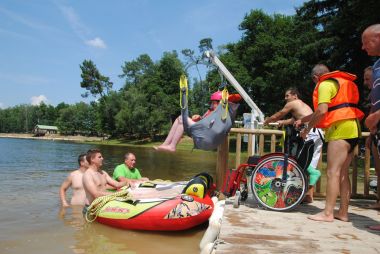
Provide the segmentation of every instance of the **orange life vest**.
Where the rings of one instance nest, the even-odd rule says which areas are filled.
[[[324,81],[330,79],[335,80],[339,85],[338,92],[328,105],[328,111],[322,119],[315,127],[322,128],[328,128],[331,124],[340,120],[351,119],[357,118],[361,120],[364,116],[363,112],[356,107],[359,101],[359,94],[358,89],[356,85],[353,81],[357,78],[355,75],[346,72],[338,71],[333,71],[320,76],[317,84],[314,90],[313,95],[313,100],[314,112],[318,106],[318,89],[320,84]]]

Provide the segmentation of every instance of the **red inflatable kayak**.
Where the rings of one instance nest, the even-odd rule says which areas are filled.
[[[144,198],[125,201],[112,200],[108,202],[98,211],[96,220],[100,223],[119,228],[135,230],[174,231],[188,229],[203,223],[207,221],[213,212],[214,205],[207,191],[210,186],[210,182],[205,181],[203,177],[197,177],[188,182],[159,184],[154,186],[153,194],[157,193],[167,197],[151,198]],[[152,193],[152,188],[141,187],[136,190],[132,190],[137,193],[146,191]],[[169,193],[173,189],[177,189],[172,193],[177,193],[173,196],[169,197],[164,193]]]

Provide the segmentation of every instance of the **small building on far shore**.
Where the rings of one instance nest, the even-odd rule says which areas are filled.
[[[58,127],[56,126],[40,125],[36,125],[34,128],[33,132],[35,135],[36,136],[44,136],[46,134],[57,134],[58,132]]]

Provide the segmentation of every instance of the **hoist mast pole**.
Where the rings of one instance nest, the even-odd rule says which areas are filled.
[[[220,72],[238,92],[249,106],[251,108],[252,118],[258,118],[259,123],[264,121],[264,115],[262,112],[249,96],[242,87],[239,83],[233,76],[219,59],[214,53],[213,51],[205,51],[204,56],[208,58],[215,66],[217,66]],[[251,119],[251,123],[252,122],[257,119]],[[258,126],[254,126],[254,128],[256,127]]]

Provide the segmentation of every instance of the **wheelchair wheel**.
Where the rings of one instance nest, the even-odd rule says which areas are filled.
[[[307,189],[307,179],[304,173],[295,160],[291,158],[288,159],[287,178],[285,186],[282,186],[282,177],[283,173],[284,157],[277,154],[278,155],[269,156],[262,161],[258,163],[252,173],[251,182],[251,187],[253,195],[260,204],[266,208],[276,211],[287,211],[292,209],[298,205],[302,201]]]

